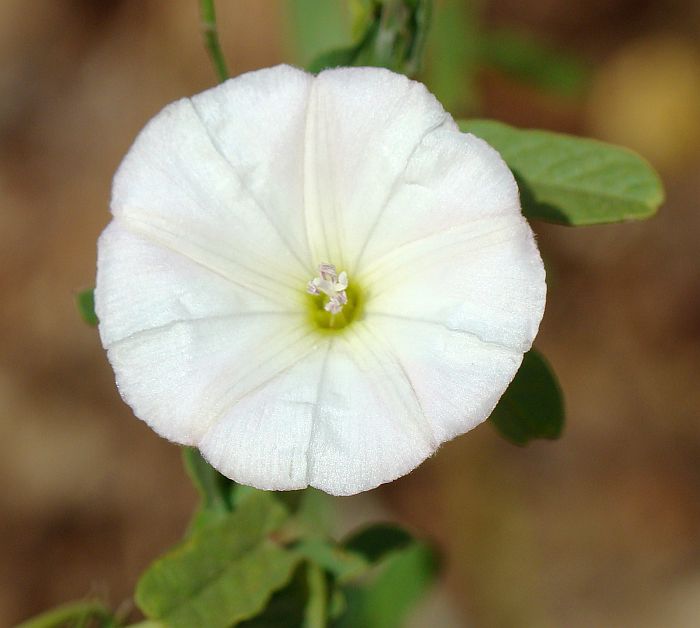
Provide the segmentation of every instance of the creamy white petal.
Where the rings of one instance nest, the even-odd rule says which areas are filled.
[[[320,383],[309,452],[308,480],[310,485],[335,495],[347,495],[370,489],[401,476],[413,469],[437,448],[438,444],[422,411],[420,401],[392,355],[365,325],[359,323],[347,328],[348,333],[336,337],[327,358],[323,377]]]
[[[328,261],[352,274],[367,239],[383,212],[414,151],[423,139],[439,128],[456,128],[451,118],[422,84],[381,68],[340,68],[321,72],[313,84],[308,106],[305,147],[305,207],[309,239],[314,257],[317,261]]]
[[[357,276],[368,293],[366,312],[369,321],[374,312],[434,323],[475,335],[485,341],[524,352],[528,350],[537,332],[544,308],[546,289],[544,268],[531,230],[521,214],[516,186],[511,173],[498,154],[484,142],[472,136],[447,132],[435,134],[418,150],[407,171],[407,179],[392,200],[371,244],[372,257]]]
[[[108,347],[108,355],[115,372],[120,393],[136,414],[161,435],[180,444],[196,445],[213,425],[243,398],[304,358],[313,348],[313,341],[304,317],[291,318],[289,313],[243,313],[220,317],[176,322],[129,336]]]
[[[369,237],[361,267],[354,271],[361,274],[368,267],[374,266],[385,255],[406,244],[463,227],[467,233],[475,221],[485,220],[490,224],[495,220],[520,220],[521,213],[517,186],[511,172],[499,154],[484,141],[472,135],[450,130],[438,129],[424,138],[414,151],[394,189],[393,193]],[[485,228],[476,224],[477,233]]]
[[[391,355],[396,366],[409,383],[419,403],[423,418],[430,427],[435,442],[439,444],[473,428],[488,418],[503,392],[513,378],[522,361],[522,353],[496,344],[485,343],[479,338],[468,333],[449,329],[441,324],[403,319],[391,316],[374,316],[371,326],[378,341],[378,348]]]
[[[391,354],[363,326],[357,326],[351,335],[325,336],[306,357],[240,399],[210,427],[199,443],[199,448],[210,462],[225,475],[257,488],[281,490],[301,488],[311,485],[332,494],[341,495],[353,494],[371,488],[405,474],[427,457],[437,446],[431,427],[421,412],[419,400]]]
[[[263,284],[274,288],[281,297],[290,296],[298,284],[307,280],[310,267],[308,256],[288,235],[303,230],[301,169],[303,146],[303,131],[310,75],[290,68],[280,67],[247,75],[195,98],[177,101],[164,109],[141,132],[115,175],[112,198],[112,212],[128,229],[185,254],[200,263],[253,288]],[[227,109],[229,125],[216,122],[222,99]],[[257,134],[254,143],[243,131]],[[284,115],[280,115],[281,102],[285,103]],[[246,95],[258,95],[254,103]],[[271,180],[275,180],[275,186],[264,186]]]
[[[98,244],[98,269],[95,295],[96,311],[100,321],[99,329],[103,345],[107,348],[116,342],[136,333],[170,324],[177,321],[218,317],[246,313],[286,312],[289,306],[280,304],[239,285],[182,255],[127,230],[115,220],[103,231]],[[296,316],[304,303],[303,295],[299,295],[297,303],[290,311]]]
[[[222,473],[238,482],[264,490],[290,490],[308,487],[309,446],[318,402],[319,388],[322,384],[329,345],[325,339],[314,344],[314,348],[297,362],[282,370],[266,382],[237,399],[209,428],[198,443],[199,449],[210,463]]]
[[[315,267],[318,262],[311,260],[304,219],[304,197],[303,176],[308,99],[314,79],[313,75],[289,66],[281,65],[272,68],[246,73],[191,98],[192,103],[215,146],[230,164],[239,182],[255,200],[279,236],[305,266],[305,271]]]

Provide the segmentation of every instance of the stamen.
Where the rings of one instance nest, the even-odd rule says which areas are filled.
[[[323,308],[331,314],[336,314],[340,313],[347,302],[346,290],[348,286],[348,279],[347,274],[344,270],[338,275],[336,268],[333,264],[325,263],[319,264],[319,276],[312,279],[307,285],[307,293],[314,295],[318,295],[323,294],[329,297]]]

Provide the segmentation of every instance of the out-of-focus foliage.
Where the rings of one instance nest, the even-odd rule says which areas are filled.
[[[522,364],[513,381],[499,401],[489,420],[495,425],[501,435],[515,444],[524,445],[534,439],[556,439],[560,437],[564,424],[564,406],[560,387],[553,372],[544,358],[536,350],[531,350],[524,356]]]
[[[630,150],[593,140],[539,130],[521,130],[493,120],[473,120],[461,122],[461,129],[482,138],[499,151],[513,172],[518,182],[524,214],[531,219],[538,219],[565,225],[578,226],[647,218],[655,214],[664,199],[664,190],[659,177],[647,162]]]
[[[353,29],[356,33],[355,43],[346,47],[334,49],[321,54],[307,66],[311,72],[318,72],[327,68],[341,66],[372,66],[383,67],[412,76],[419,71],[431,16],[432,0],[355,0],[353,4],[355,17]]]
[[[480,34],[477,54],[480,62],[486,67],[493,68],[517,79],[543,89],[566,95],[580,95],[587,85],[590,77],[588,68],[577,58],[561,50],[555,50],[532,36],[518,30],[505,28],[486,31]]]

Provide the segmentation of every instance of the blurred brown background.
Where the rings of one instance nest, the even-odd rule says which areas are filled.
[[[592,63],[593,86],[579,98],[549,95],[492,72],[480,73],[481,113],[513,123],[597,136],[638,149],[662,171],[669,200],[657,218],[645,223],[577,229],[534,224],[549,271],[549,302],[538,342],[558,373],[567,398],[568,423],[563,440],[519,449],[501,441],[488,424],[449,444],[414,473],[361,499],[379,499],[395,516],[438,540],[448,557],[444,585],[461,625],[481,627],[700,626],[700,284],[698,241],[700,234],[700,7],[696,0],[526,0],[481,1],[485,23],[519,26]],[[73,308],[73,292],[94,283],[95,240],[107,222],[111,175],[140,127],[166,103],[214,84],[215,77],[200,43],[195,0],[3,0],[0,9],[0,268],[3,302],[0,312],[0,470],[4,488],[0,494],[0,626],[7,626],[52,605],[95,593],[116,606],[127,602],[137,575],[160,552],[179,538],[195,500],[181,469],[178,449],[157,437],[121,403],[95,331],[82,323]],[[233,73],[300,58],[290,36],[287,2],[219,1],[221,34]],[[344,500],[343,510],[363,507],[361,501]]]

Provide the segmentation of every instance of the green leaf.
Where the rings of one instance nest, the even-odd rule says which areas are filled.
[[[394,524],[386,523],[379,523],[370,525],[354,533],[345,540],[342,545],[347,550],[358,554],[370,563],[377,563],[390,553],[405,548],[414,541],[413,537],[402,528]]]
[[[438,559],[433,549],[422,543],[415,542],[395,554],[386,561],[384,569],[379,573],[376,579],[364,588],[355,588],[346,590],[348,605],[347,611],[335,625],[339,628],[398,628],[403,625],[411,610],[434,581],[438,571]]]
[[[492,67],[522,81],[533,84],[541,88],[558,92],[565,95],[573,95],[581,93],[589,83],[590,75],[588,68],[574,56],[549,48],[530,35],[509,29],[499,29],[481,33],[478,42],[480,60],[484,65]]]
[[[85,600],[66,604],[45,612],[16,626],[16,628],[72,628],[76,626],[86,626],[88,621],[94,619],[98,621],[100,626],[112,625],[114,618],[111,612],[102,604],[96,601],[89,601]]]
[[[647,218],[653,215],[664,200],[663,186],[658,176],[648,163],[632,151],[593,140],[540,130],[522,130],[491,120],[460,121],[460,129],[482,138],[498,150],[512,171],[519,185],[523,212],[529,219],[538,219],[566,225],[579,226]]]
[[[237,624],[238,628],[286,628],[302,626],[307,612],[307,606],[310,594],[307,571],[309,566],[301,563],[295,570],[290,582],[282,589],[274,593],[269,602],[262,613],[241,623]]]
[[[80,315],[88,325],[95,326],[99,323],[98,318],[95,312],[94,289],[92,288],[77,293],[75,296],[75,303]]]
[[[533,349],[525,354],[521,367],[509,387],[499,401],[490,418],[491,422],[503,437],[517,445],[524,445],[532,439],[558,439],[562,433],[564,422],[564,410],[562,394],[556,378],[543,356]]]
[[[280,527],[288,515],[272,494],[260,492],[247,497],[235,511],[224,518],[198,530],[186,541],[150,566],[138,583],[135,596],[138,605],[149,619],[159,620],[171,628],[202,626],[209,628],[225,628],[259,613],[265,606],[273,593],[288,583],[299,560],[298,555],[275,544],[268,538],[269,534]]]

